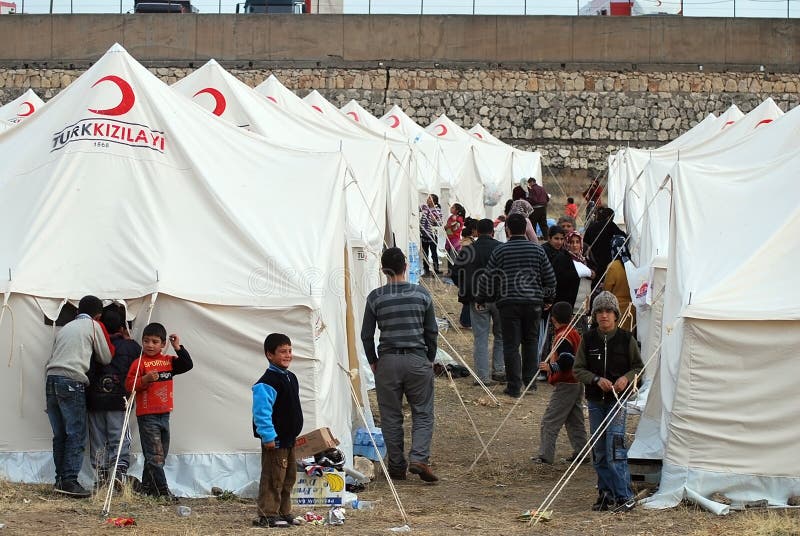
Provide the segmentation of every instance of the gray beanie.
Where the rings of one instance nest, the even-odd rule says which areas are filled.
[[[600,310],[613,310],[616,314],[618,320],[620,317],[619,303],[615,295],[608,291],[603,291],[596,296],[593,302],[592,309],[592,318],[595,319],[596,313]]]

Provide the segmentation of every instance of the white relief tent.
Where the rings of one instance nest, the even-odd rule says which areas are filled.
[[[27,89],[22,95],[0,107],[0,120],[5,121],[12,124],[16,124],[24,121],[36,113],[45,103],[32,89]]]
[[[468,132],[482,141],[489,144],[504,147],[511,151],[512,155],[512,160],[511,183],[515,186],[531,177],[535,178],[538,184],[543,185],[542,177],[541,154],[539,151],[524,151],[504,142],[495,136],[480,124],[475,124]],[[510,198],[510,190],[507,197],[502,200]]]
[[[418,149],[419,159],[417,181],[418,191],[422,194],[428,194],[432,193],[440,195],[442,187],[449,188],[455,181],[455,172],[448,165],[443,153],[441,145],[438,140],[412,119],[397,105],[393,105],[391,109],[379,119],[391,129],[398,132],[412,143]]]
[[[666,296],[665,302],[662,357],[659,369],[661,393],[665,406],[661,428],[663,466],[659,491],[647,504],[655,509],[674,506],[686,497],[718,513],[727,513],[728,507],[707,499],[714,492],[721,492],[736,503],[767,498],[770,505],[785,505],[789,497],[800,494],[800,469],[796,457],[800,428],[795,424],[800,398],[795,384],[800,368],[797,350],[800,346],[800,292],[793,282],[800,257],[800,242],[791,238],[800,223],[796,174],[800,156],[796,148],[774,158],[757,158],[768,137],[766,130],[748,145],[749,165],[744,158],[730,166],[714,163],[679,162],[675,167]],[[760,226],[749,226],[742,220],[743,213],[749,221],[770,221],[768,233]],[[774,124],[784,123],[789,113]]]
[[[683,159],[667,172],[673,177],[669,182],[669,189],[665,190],[663,203],[669,208],[674,203],[676,183],[683,181],[704,181],[703,175],[699,173],[678,172],[696,165],[720,170],[747,170],[759,164],[767,173],[773,165],[772,161],[779,161],[797,150],[793,142],[800,134],[800,108],[796,107],[774,120],[755,128],[746,129],[744,137],[737,143],[689,158]],[[674,399],[675,383],[677,379],[677,350],[667,345],[665,340],[659,359],[654,359],[650,373],[658,390],[648,394],[647,404],[640,421],[635,440],[629,452],[632,457],[648,459],[659,459],[663,457],[666,438],[666,425]],[[750,217],[750,208],[770,204],[772,200],[760,194],[752,196],[746,188],[739,188],[742,197],[719,213],[710,213],[721,220],[710,223],[711,227],[721,233],[725,218],[733,215],[739,222],[733,227],[738,233],[737,241],[743,241],[753,248],[755,243],[749,240],[746,233],[755,228],[746,224]],[[653,343],[663,338],[669,324],[665,302],[662,319],[653,318],[654,329],[643,342],[643,346],[654,347]],[[678,214],[672,213],[666,219],[670,227]],[[673,268],[672,262],[667,261],[667,271]],[[715,207],[715,201],[709,198],[710,208]],[[665,297],[673,291],[667,286]],[[664,328],[654,330],[658,324],[663,324]],[[723,258],[727,255],[727,244],[724,248]],[[756,124],[764,119],[758,119],[750,122]],[[669,284],[669,272],[665,276]],[[742,220],[745,213],[748,220]],[[737,176],[731,171],[731,176]],[[721,244],[726,242],[714,241]]]
[[[345,239],[345,164],[340,152],[301,151],[276,145],[215,118],[169,88],[116,45],[49,103],[41,112],[3,135],[0,151],[5,170],[0,180],[0,227],[5,231],[0,263],[9,275],[0,285],[5,307],[0,314],[0,346],[13,350],[0,378],[0,392],[5,399],[0,410],[0,476],[11,481],[53,482],[50,427],[44,409],[45,367],[56,330],[44,323],[57,317],[63,304],[89,294],[126,303],[134,337],[139,337],[148,317],[180,335],[194,362],[194,370],[176,378],[171,448],[165,470],[175,492],[189,496],[208,495],[211,485],[253,495],[259,478],[260,447],[251,429],[251,386],[267,366],[262,344],[267,332],[284,332],[293,340],[293,371],[299,376],[306,431],[328,425],[351,454],[351,407],[346,344],[343,286]],[[307,196],[309,176],[314,176],[315,195]],[[140,470],[142,457],[138,456],[130,472]],[[299,215],[295,200],[301,199],[305,214]]]

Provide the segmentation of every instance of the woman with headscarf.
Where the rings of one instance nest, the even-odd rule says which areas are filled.
[[[537,236],[530,221],[530,216],[533,211],[533,207],[524,199],[519,199],[512,202],[508,215],[515,214],[522,214],[527,220],[525,236],[530,241],[536,244],[538,244]]]
[[[595,274],[590,265],[590,261],[583,255],[583,241],[580,234],[573,231],[566,236],[566,249],[572,259],[574,267],[580,279],[577,295],[574,304],[575,311],[583,315],[587,314],[589,310],[589,300],[591,293],[592,279]]]
[[[624,263],[631,259],[626,247],[626,237],[622,235],[614,235],[611,240],[611,248],[612,260],[608,267],[606,276],[604,282],[604,289],[614,294],[618,301],[621,314],[618,326],[627,331],[633,332],[636,322],[636,311],[632,304],[632,300]]]

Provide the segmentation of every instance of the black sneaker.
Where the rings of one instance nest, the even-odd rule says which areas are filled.
[[[292,526],[286,521],[278,517],[268,516],[261,516],[257,519],[252,522],[253,526],[258,527],[281,528],[289,528]]]
[[[566,458],[565,461],[569,463],[571,463],[578,459],[578,453],[573,453],[571,456]],[[590,462],[591,460],[590,456],[587,455],[582,459],[580,463],[582,464]]]
[[[91,492],[82,487],[78,482],[73,480],[74,481],[63,481],[54,488],[54,492],[74,498],[87,498],[91,496]]]
[[[534,464],[543,465],[552,465],[552,462],[551,462],[540,456],[535,456],[537,457],[532,457],[531,460]]]
[[[521,395],[520,391],[518,391],[510,390],[508,387],[503,390],[503,394],[513,398],[519,398]]]
[[[615,513],[626,513],[632,511],[635,507],[637,503],[636,499],[633,497],[625,500],[621,500],[617,501],[616,505],[611,512]]]
[[[493,373],[491,376],[492,380],[493,380],[499,383],[506,383],[507,380],[505,372],[501,372],[503,373]]]
[[[601,492],[598,497],[598,498],[591,508],[592,511],[606,511],[616,504],[614,500],[610,495]]]

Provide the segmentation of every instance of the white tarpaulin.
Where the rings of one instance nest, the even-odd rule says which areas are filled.
[[[0,149],[4,172],[0,180],[0,228],[4,233],[0,264],[9,275],[0,285],[14,314],[5,314],[0,329],[0,346],[13,349],[10,364],[0,376],[0,392],[5,399],[0,410],[0,477],[27,482],[52,482],[51,433],[44,407],[44,369],[56,331],[42,320],[56,315],[61,300],[89,294],[139,303],[132,333],[138,337],[149,317],[181,335],[195,362],[193,371],[176,379],[171,449],[166,468],[171,487],[180,494],[207,495],[212,485],[248,492],[259,478],[259,442],[252,436],[250,387],[267,366],[262,344],[269,331],[285,332],[292,338],[295,357],[292,367],[300,382],[306,431],[329,425],[347,453],[351,448],[351,408],[344,322],[345,164],[339,152],[300,151],[271,144],[261,137],[218,120],[167,87],[117,45],[30,119],[5,134]],[[140,304],[155,299],[152,312]],[[314,195],[308,195],[309,178],[314,180]]]
[[[32,116],[45,104],[32,89],[29,89],[19,96],[19,97],[0,107],[0,120],[13,124],[22,122]]]

